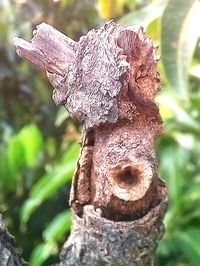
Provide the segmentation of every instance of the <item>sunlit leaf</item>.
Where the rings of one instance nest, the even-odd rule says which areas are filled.
[[[133,11],[123,16],[118,22],[124,26],[128,26],[130,25],[137,24],[142,26],[146,29],[150,23],[156,19],[161,16],[165,8],[166,4],[166,0],[157,0],[145,7],[136,11]]]
[[[63,236],[70,231],[71,225],[71,214],[70,210],[66,210],[61,213],[58,214],[45,229],[43,232],[43,237],[45,241],[54,241],[56,242],[62,239]]]
[[[187,100],[188,98],[188,82],[189,64],[193,55],[197,40],[200,35],[200,27],[198,26],[200,23],[200,2],[197,0],[169,0],[168,4],[163,14],[162,20],[161,39],[161,45],[162,61],[165,72],[166,77],[168,81],[172,88],[178,92],[180,97]]]
[[[51,255],[55,254],[56,251],[57,253],[57,247],[54,243],[50,242],[46,243],[45,243],[37,245],[35,249],[33,251],[31,255],[30,261],[29,264],[31,266],[41,266],[46,259]]]
[[[2,166],[5,170],[3,175],[2,180],[6,180],[5,186],[10,189],[15,188],[16,182],[21,176],[20,172],[24,168],[33,166],[37,162],[39,153],[41,151],[43,143],[40,131],[33,123],[24,127],[16,134],[9,139],[7,145],[7,150],[5,154],[4,162],[4,166]],[[3,174],[3,168],[2,172]]]
[[[199,79],[200,79],[200,64],[198,65],[197,65],[191,68],[190,70],[190,74]]]
[[[187,133],[189,134],[184,133],[184,134],[180,132],[176,131],[178,132],[174,132],[173,135],[174,137],[180,145],[181,146],[186,149],[191,150],[193,150],[198,147],[199,151],[200,149],[200,143],[198,143],[194,136],[194,135]]]
[[[147,35],[151,38],[154,44],[159,46],[160,44],[160,39],[161,25],[160,21],[161,19],[159,16],[158,18],[154,20],[147,25],[146,30]],[[159,64],[157,65],[158,71],[161,75],[162,77],[162,73],[160,68],[161,64]],[[160,52],[160,51],[158,48],[158,56]]]
[[[164,93],[160,93],[156,99],[161,106],[162,109],[162,105],[167,109],[168,109],[173,113],[175,120],[181,123],[181,124],[191,128],[195,130],[200,130],[200,125],[198,121],[197,121],[186,112],[182,107],[181,101],[177,98],[175,94],[167,92],[162,92]]]
[[[27,126],[26,126],[19,132],[18,137],[21,142],[21,143],[23,146],[25,161],[26,165],[29,167],[33,166],[33,164],[37,161],[40,150],[41,151],[43,144],[43,142],[41,134],[39,130],[36,125],[32,124],[31,124]]]
[[[100,15],[104,20],[108,20],[115,17],[119,15],[123,12],[123,6],[129,1],[125,0],[98,0],[98,10]]]
[[[69,150],[68,148],[67,152],[65,152],[61,158],[60,163],[66,163],[70,160],[77,160],[80,148],[80,147],[75,141],[74,143],[70,145]]]
[[[9,144],[8,143],[7,155],[5,159],[6,160],[7,168],[8,171],[6,176],[7,180],[7,185],[15,186],[18,173],[19,169],[24,165],[25,161],[25,157],[24,153],[23,144],[20,140],[18,135],[11,137]]]

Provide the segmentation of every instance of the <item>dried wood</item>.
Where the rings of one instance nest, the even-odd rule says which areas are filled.
[[[38,26],[31,43],[27,43],[19,39],[15,39],[15,45],[20,56],[24,57],[47,71],[47,76],[54,87],[53,98],[56,104],[62,104],[67,108],[71,116],[77,119],[84,124],[81,152],[72,184],[70,202],[74,215],[74,224],[71,235],[63,249],[61,265],[152,265],[157,244],[163,233],[163,226],[162,222],[167,205],[167,193],[165,185],[158,177],[154,143],[156,138],[162,133],[162,122],[154,98],[160,88],[159,75],[156,71],[156,64],[158,60],[156,53],[157,47],[153,45],[151,39],[145,35],[142,27],[136,26],[124,28],[111,21],[98,29],[92,30],[85,36],[81,37],[79,41],[75,42],[44,23]]]

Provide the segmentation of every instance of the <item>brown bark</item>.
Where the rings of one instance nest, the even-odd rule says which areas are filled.
[[[73,117],[84,123],[81,152],[72,184],[70,201],[74,214],[74,224],[71,235],[63,249],[61,265],[151,265],[154,259],[155,248],[163,233],[163,226],[162,222],[167,204],[167,194],[165,184],[157,176],[157,164],[154,146],[155,138],[159,136],[162,130],[162,124],[158,109],[154,102],[154,96],[160,88],[159,81],[159,76],[155,69],[158,58],[155,53],[157,49],[139,26],[124,28],[111,21],[99,29],[90,31],[86,36],[80,38],[79,42],[75,42],[44,23],[38,26],[31,43],[15,38],[14,42],[19,55],[26,58],[47,71],[47,76],[54,87],[53,98],[56,103],[64,105]]]

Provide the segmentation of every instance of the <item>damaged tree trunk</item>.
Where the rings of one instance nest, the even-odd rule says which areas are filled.
[[[46,70],[48,78],[54,87],[53,98],[57,105],[64,105],[72,116],[84,124],[81,143],[81,152],[71,189],[70,202],[73,212],[73,226],[71,234],[64,246],[61,258],[61,265],[89,265],[93,266],[98,265],[152,265],[157,244],[163,234],[163,218],[166,211],[167,201],[167,193],[165,185],[157,176],[157,165],[154,145],[156,137],[160,136],[162,129],[162,123],[158,109],[154,102],[154,96],[160,88],[159,81],[159,76],[155,69],[158,58],[155,54],[157,48],[144,33],[142,28],[137,26],[124,28],[111,21],[96,30],[91,30],[87,35],[80,38],[79,42],[75,42],[45,23],[40,24],[35,32],[31,43],[15,37],[14,41],[18,54],[40,67]]]

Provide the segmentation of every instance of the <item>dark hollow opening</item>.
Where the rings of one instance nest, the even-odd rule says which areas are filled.
[[[132,170],[130,168],[126,168],[128,169],[125,169],[122,173],[120,177],[121,181],[126,183],[127,184],[132,184],[136,177],[135,176],[134,174],[133,176]]]
[[[125,167],[119,171],[115,178],[116,178],[116,182],[117,182],[119,186],[125,187],[135,185],[138,183],[140,174],[139,170],[135,168],[132,167],[134,166],[127,166]]]

